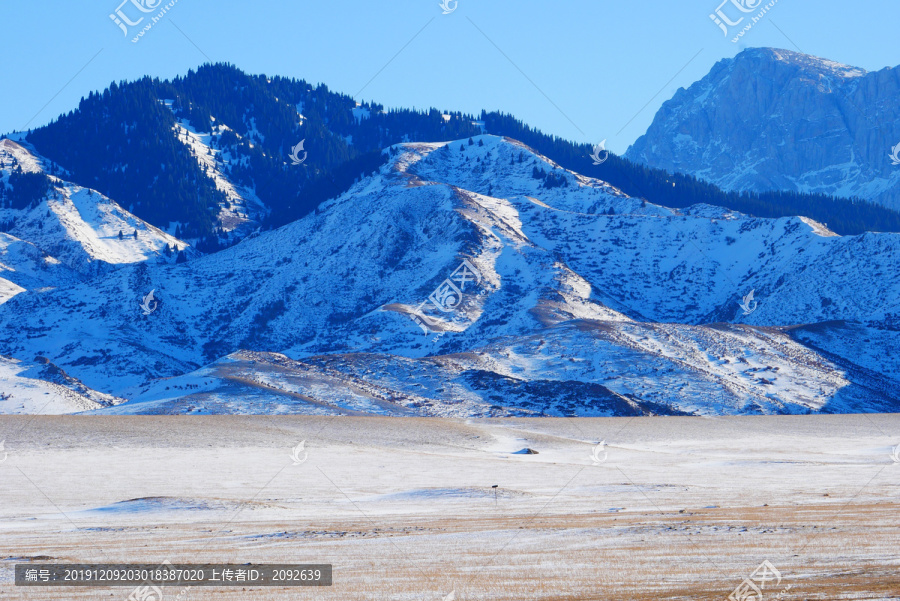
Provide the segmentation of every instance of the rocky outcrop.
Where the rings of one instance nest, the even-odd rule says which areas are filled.
[[[729,190],[784,190],[863,198],[900,210],[900,167],[889,156],[900,141],[900,67],[871,72],[791,51],[764,48],[747,50],[730,59],[719,61],[707,76],[687,89],[681,89],[661,107],[648,131],[625,153],[628,158],[652,166],[694,175]]]

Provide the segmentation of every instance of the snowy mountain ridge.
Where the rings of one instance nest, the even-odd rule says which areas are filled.
[[[178,265],[145,262],[51,291],[21,293],[0,307],[0,351],[15,357],[44,356],[94,389],[130,400],[103,412],[369,412],[403,415],[586,415],[886,411],[898,409],[897,318],[900,313],[900,274],[891,268],[900,250],[900,234],[876,234],[841,237],[805,218],[760,219],[706,206],[675,210],[630,197],[604,182],[567,171],[517,141],[486,135],[447,143],[409,143],[388,148],[391,159],[380,171],[305,217],[276,230],[251,236],[231,248]],[[478,272],[479,282],[442,307],[429,302],[464,260]],[[140,310],[140,300],[152,289],[159,304],[148,316]],[[432,326],[428,336],[412,319],[419,311]]]

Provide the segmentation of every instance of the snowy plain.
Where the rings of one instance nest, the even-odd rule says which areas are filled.
[[[34,562],[310,562],[334,564],[334,586],[316,589],[192,588],[181,600],[331,599],[345,601],[418,600],[573,600],[620,599],[723,600],[765,560],[779,570],[780,585],[766,590],[766,600],[900,599],[898,498],[900,465],[893,461],[900,415],[875,415],[537,419],[444,419],[310,416],[98,417],[7,416],[0,419],[0,432],[6,443],[0,466],[0,597],[13,600],[126,599],[126,588],[17,588],[10,583],[14,564]],[[166,588],[167,600],[183,591]],[[527,447],[538,454],[518,454]]]

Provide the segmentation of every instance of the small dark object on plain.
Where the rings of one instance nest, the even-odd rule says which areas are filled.
[[[534,455],[539,454],[539,452],[530,448],[525,448],[513,454],[523,454]]]

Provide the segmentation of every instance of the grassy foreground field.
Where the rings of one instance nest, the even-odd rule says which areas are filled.
[[[900,440],[900,415],[849,415],[845,416],[467,420],[402,418],[245,416],[195,417],[0,417],[0,482],[0,599],[39,601],[71,599],[126,600],[129,588],[25,588],[12,585],[15,563],[159,563],[333,563],[334,586],[326,588],[165,588],[165,600],[470,600],[725,599],[767,560],[781,579],[766,584],[763,599],[900,599],[900,466],[891,456]],[[515,454],[528,447],[538,454]]]

